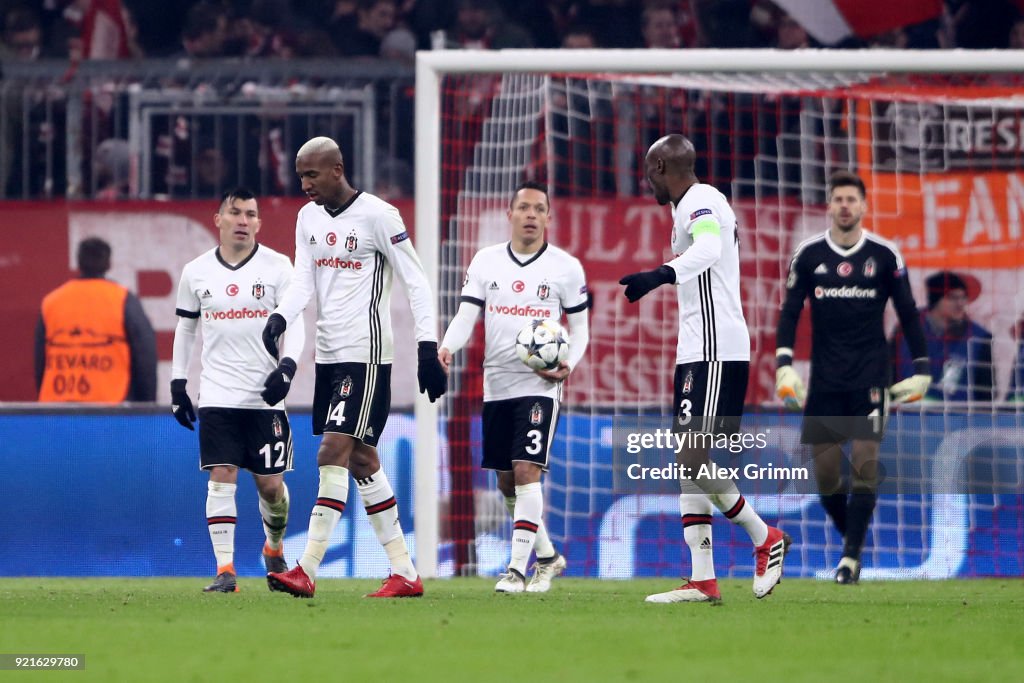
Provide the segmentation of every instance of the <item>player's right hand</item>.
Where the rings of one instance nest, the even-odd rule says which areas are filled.
[[[894,403],[905,403],[918,401],[925,396],[931,384],[932,380],[931,375],[925,374],[916,374],[893,385],[890,389],[890,394]]]
[[[265,347],[272,357],[277,359],[279,354],[278,347],[278,341],[280,337],[286,330],[287,324],[282,315],[275,313],[270,315],[266,323],[262,333],[262,340]]]
[[[777,368],[776,379],[776,392],[778,397],[782,399],[786,408],[794,411],[799,410],[803,407],[806,396],[806,390],[800,376],[790,364]]]
[[[619,280],[619,285],[625,285],[624,294],[630,303],[634,303],[654,289],[666,284],[671,284],[675,282],[675,271],[667,265],[663,265],[656,269],[630,274],[623,277]]]
[[[194,423],[196,418],[192,403],[186,391],[187,379],[175,379],[171,381],[170,388],[172,403],[171,408],[174,416],[178,423],[187,428],[194,431]]]

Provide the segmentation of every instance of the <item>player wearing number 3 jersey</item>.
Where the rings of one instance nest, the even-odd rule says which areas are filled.
[[[672,284],[678,288],[679,332],[674,383],[674,430],[731,437],[739,431],[749,373],[750,341],[740,300],[739,242],[735,214],[722,194],[709,185],[699,183],[694,172],[696,154],[692,143],[682,135],[672,134],[659,139],[649,148],[645,160],[645,174],[660,205],[672,204],[672,249],[676,257],[654,270],[627,275],[621,279],[627,299],[633,303],[658,286]],[[756,558],[753,591],[757,598],[767,597],[781,579],[784,556],[790,541],[788,535],[764,522],[740,493],[732,478],[680,478],[680,509],[685,540],[692,556],[692,576],[678,589],[647,596],[647,602],[660,603],[717,601],[721,598],[714,572],[712,552],[712,515],[714,506],[748,533],[755,547]],[[715,469],[707,446],[694,444],[679,451],[677,458],[684,472],[695,473]]]
[[[463,286],[460,307],[445,335],[438,356],[447,370],[454,354],[469,341],[479,312],[484,311],[485,343],[483,425],[483,468],[497,471],[498,487],[513,518],[511,557],[507,572],[498,583],[495,590],[502,593],[547,592],[553,578],[565,570],[566,560],[552,545],[543,521],[543,493],[540,474],[547,470],[551,442],[557,425],[562,383],[584,355],[589,339],[587,312],[589,300],[583,267],[575,257],[545,241],[551,213],[546,186],[528,180],[515,189],[507,214],[513,232],[509,242],[480,249],[470,263]],[[535,320],[560,321],[565,312],[570,330],[570,356],[553,370],[531,370],[516,357],[515,342],[519,329]],[[536,549],[535,573],[527,586],[525,576],[530,553]]]

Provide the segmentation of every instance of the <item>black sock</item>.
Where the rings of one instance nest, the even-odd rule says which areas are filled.
[[[866,533],[872,517],[876,502],[877,495],[873,490],[865,488],[854,488],[850,496],[847,511],[847,532],[844,545],[843,556],[859,560]]]
[[[820,496],[820,500],[823,507],[830,518],[841,537],[845,537],[848,529],[847,518],[847,500],[848,496],[844,488],[839,491],[831,494]]]

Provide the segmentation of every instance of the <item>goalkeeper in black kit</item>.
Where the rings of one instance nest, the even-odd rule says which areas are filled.
[[[777,330],[777,393],[791,409],[805,406],[801,442],[812,446],[816,479],[822,504],[843,539],[843,555],[836,570],[835,582],[852,585],[859,580],[861,550],[877,499],[879,445],[883,437],[890,399],[896,403],[918,401],[927,391],[931,381],[926,344],[903,260],[896,246],[864,229],[861,223],[867,207],[865,185],[858,175],[841,170],[829,179],[828,214],[832,225],[825,233],[806,240],[798,246],[791,262]],[[914,358],[914,375],[889,387],[890,373],[884,329],[884,310],[891,298]],[[791,363],[797,323],[807,297],[812,311],[812,340],[809,394]],[[850,481],[844,481],[841,475],[842,445],[851,440]]]

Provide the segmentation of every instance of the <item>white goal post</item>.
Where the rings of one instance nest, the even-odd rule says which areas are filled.
[[[765,84],[778,77],[807,89],[815,87],[823,91],[856,81],[862,74],[966,74],[970,75],[1019,74],[1024,60],[1024,51],[998,51],[800,50],[579,50],[419,51],[416,58],[415,165],[415,243],[431,286],[439,298],[453,295],[442,286],[442,84],[445,77],[478,74],[586,75],[613,80],[627,76],[640,85],[658,87],[680,77],[687,79],[687,88],[700,90],[701,79],[706,77],[709,88],[751,88],[745,92],[764,92]],[[414,513],[416,562],[423,577],[433,577],[439,574],[440,521],[439,430],[442,403],[430,404],[423,394],[417,394],[415,407],[416,441],[414,464],[415,496]],[[1024,109],[1024,89],[1017,98],[1002,94],[995,106],[1011,109]],[[439,305],[441,327],[447,324],[443,308]]]

